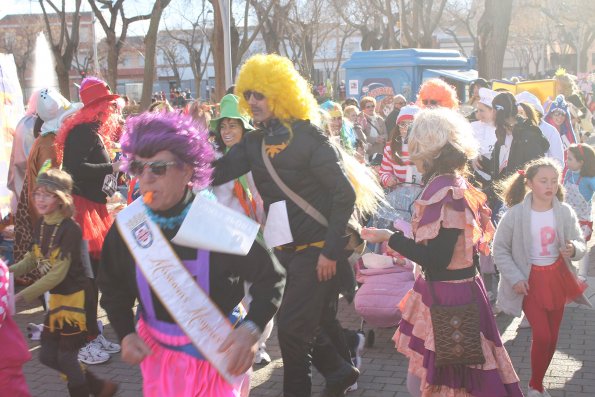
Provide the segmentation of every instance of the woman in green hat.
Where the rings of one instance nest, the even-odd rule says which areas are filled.
[[[215,141],[218,152],[222,155],[241,140],[244,135],[254,130],[247,116],[240,113],[238,105],[240,100],[236,95],[228,94],[221,99],[220,106],[220,116],[211,120],[209,124],[210,129],[215,135]],[[234,180],[218,186],[213,186],[213,192],[217,198],[218,202],[251,218],[260,224],[264,224],[264,215],[263,202],[255,187],[251,172],[250,172]],[[255,364],[268,364],[271,360],[266,350],[266,341],[270,335],[273,325],[273,319],[267,325],[262,335],[258,351],[255,356]],[[249,291],[246,285],[245,292]]]

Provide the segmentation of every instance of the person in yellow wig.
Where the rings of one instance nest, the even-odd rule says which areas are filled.
[[[249,113],[257,130],[247,134],[221,158],[215,162],[214,185],[219,185],[252,171],[256,186],[262,197],[267,217],[264,234],[267,245],[275,248],[275,254],[287,271],[287,284],[278,316],[278,335],[283,360],[284,374],[284,397],[309,397],[311,393],[311,364],[313,363],[327,380],[323,396],[343,396],[347,388],[357,380],[360,371],[352,364],[348,353],[341,351],[346,344],[336,343],[334,332],[339,328],[332,302],[337,298],[338,282],[337,272],[341,272],[348,237],[345,231],[356,201],[355,190],[341,163],[341,155],[316,124],[319,117],[317,103],[306,80],[298,73],[289,59],[276,55],[255,55],[246,61],[238,75],[235,91],[239,98],[240,110]],[[311,207],[308,212],[295,202],[295,195],[299,196]],[[312,208],[327,222],[325,226],[312,216]],[[281,188],[271,173],[271,167],[285,186]],[[287,187],[294,192],[287,194]]]

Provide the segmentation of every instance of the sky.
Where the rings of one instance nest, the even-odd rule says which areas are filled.
[[[43,13],[39,4],[39,0],[0,0],[0,19],[9,14]],[[126,15],[138,15],[142,13],[149,13],[155,0],[128,0],[124,2]],[[177,10],[181,9],[180,5],[184,0],[173,0],[169,7],[167,8],[162,22],[169,25],[173,23],[172,21]],[[139,21],[130,25],[128,36],[143,35],[147,30],[149,25],[149,21]],[[82,0],[81,7],[81,11],[91,12],[92,10],[87,0]],[[74,0],[66,0],[67,11],[74,11]],[[97,32],[99,39],[103,36],[101,27],[97,24]],[[61,0],[54,0],[54,3],[60,8]],[[105,18],[109,18],[109,13]]]

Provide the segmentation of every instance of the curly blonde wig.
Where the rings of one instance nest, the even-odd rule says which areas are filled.
[[[439,78],[433,78],[424,82],[420,88],[418,95],[417,105],[422,108],[428,107],[422,102],[425,100],[434,101],[438,102],[438,106],[453,109],[458,108],[458,99],[456,91],[454,88]]]
[[[311,91],[311,86],[298,72],[288,58],[273,54],[258,54],[249,58],[241,68],[236,81],[235,93],[240,99],[239,104],[240,110],[253,116],[250,107],[242,94],[250,90],[263,94],[267,99],[268,105],[275,117],[286,123],[295,120],[309,120],[316,124],[319,118],[318,111],[318,105]]]
[[[424,164],[424,172],[436,168],[435,161],[449,161],[443,157],[443,149],[448,145],[452,148],[452,152],[458,153],[461,158],[468,160],[476,157],[478,152],[478,141],[474,138],[471,125],[462,115],[457,112],[447,108],[425,109],[416,115],[409,138],[409,152],[411,160],[416,161],[422,161]]]

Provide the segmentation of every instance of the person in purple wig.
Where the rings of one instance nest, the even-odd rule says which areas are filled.
[[[183,265],[219,309],[236,327],[219,349],[229,355],[229,372],[242,379],[234,384],[227,383],[192,343],[183,330],[170,315],[166,308],[177,302],[162,301],[157,297],[135,262],[117,226],[112,226],[105,241],[99,275],[99,285],[102,291],[101,303],[122,343],[122,359],[131,364],[140,364],[143,380],[143,395],[150,396],[236,397],[249,386],[249,378],[243,375],[252,366],[261,331],[274,315],[279,307],[285,284],[285,272],[276,259],[257,243],[243,256],[212,252],[181,246],[171,242],[184,220],[195,197],[193,189],[203,189],[209,185],[212,171],[213,149],[208,140],[207,130],[185,115],[159,112],[142,114],[128,120],[126,132],[120,141],[126,158],[123,165],[130,175],[138,177],[145,212],[159,228]],[[251,282],[250,294],[253,298],[249,311],[242,320],[239,305],[244,296],[243,281]],[[132,311],[136,299],[140,301],[137,324]]]

